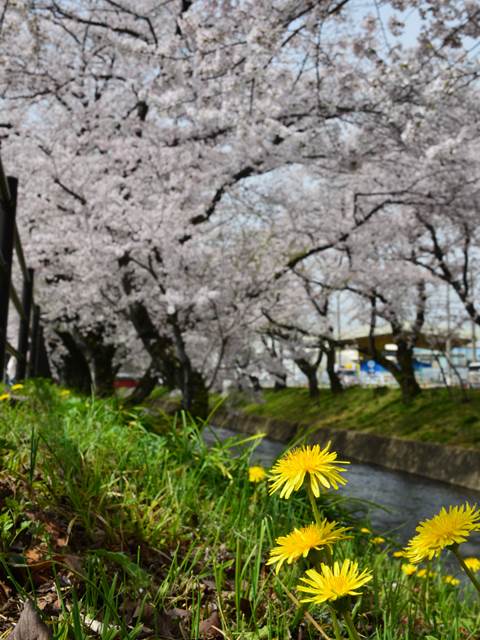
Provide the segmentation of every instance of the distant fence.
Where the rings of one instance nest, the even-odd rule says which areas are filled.
[[[27,266],[16,222],[18,180],[13,177],[6,177],[0,160],[0,378],[5,381],[7,361],[12,355],[16,360],[16,381],[30,377],[52,377],[48,359],[43,332],[40,321],[40,309],[34,299],[34,270]],[[17,340],[15,345],[8,342],[7,332],[10,302],[12,302],[19,316],[19,322]],[[20,295],[12,283],[12,268],[15,258],[19,267],[22,280],[22,287]]]

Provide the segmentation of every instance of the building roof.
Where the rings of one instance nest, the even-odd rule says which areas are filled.
[[[424,349],[446,351],[448,342],[450,342],[450,348],[465,346],[471,342],[471,337],[467,337],[467,332],[461,330],[448,333],[445,331],[441,330],[436,332],[430,331],[421,332],[416,340],[415,347]],[[349,332],[337,340],[337,344],[344,346],[351,346],[355,347],[360,351],[368,351],[369,345],[369,335],[370,331],[369,327],[360,327],[357,329]],[[394,344],[395,340],[391,331],[386,326],[375,329],[374,333],[376,348],[382,351],[389,344]],[[404,334],[408,336],[408,330]]]

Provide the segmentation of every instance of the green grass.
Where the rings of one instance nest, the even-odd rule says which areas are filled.
[[[236,406],[246,414],[260,416],[266,419],[281,420],[299,425],[320,428],[324,427],[355,430],[466,447],[480,447],[480,390],[469,390],[465,399],[458,390],[436,389],[427,389],[408,406],[402,402],[399,390],[387,388],[366,389],[353,386],[340,395],[333,395],[329,390],[321,390],[319,399],[315,401],[309,398],[307,390],[302,388],[292,388],[279,391],[264,390],[262,403],[253,404],[240,397],[236,397]]]
[[[189,639],[222,637],[234,640],[313,639],[321,637],[313,624],[304,620],[289,594],[299,595],[295,588],[308,563],[307,559],[282,569],[278,575],[265,563],[276,538],[312,520],[308,501],[301,490],[288,500],[269,495],[265,484],[254,485],[248,482],[248,464],[254,440],[236,458],[231,454],[240,437],[206,447],[198,426],[184,416],[155,423],[140,410],[126,412],[115,402],[61,395],[56,387],[40,383],[26,385],[18,402],[0,402],[0,638],[7,636],[26,596],[36,601],[55,639],[120,638],[135,640],[144,638]],[[325,516],[352,527],[352,538],[335,546],[335,558],[355,557],[363,567],[372,567],[375,578],[355,607],[355,625],[370,640],[416,639],[431,637],[440,640],[474,640],[480,626],[479,600],[471,587],[445,585],[440,564],[430,582],[401,573],[401,561],[391,557],[396,541],[374,544],[372,534],[362,533],[348,501],[325,493],[317,503]],[[334,635],[327,607],[310,607],[310,613],[330,639]]]

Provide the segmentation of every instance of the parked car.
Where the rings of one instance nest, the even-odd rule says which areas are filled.
[[[468,364],[468,369],[467,380],[470,387],[480,388],[480,361],[475,361]]]
[[[340,367],[337,372],[341,380],[343,385],[347,387],[360,384],[360,380],[357,372],[354,368]]]

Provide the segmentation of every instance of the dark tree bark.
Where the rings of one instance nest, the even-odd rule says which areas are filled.
[[[179,321],[176,314],[168,315],[168,324],[173,336],[160,332],[154,324],[145,305],[138,301],[129,305],[128,316],[152,361],[152,365],[158,372],[164,384],[170,389],[180,389],[182,393],[182,408],[189,412],[193,416],[202,420],[206,419],[208,415],[208,389],[201,373],[194,370],[190,359],[187,353]],[[126,271],[122,279],[122,285],[125,293],[129,294],[133,291],[132,274]],[[129,264],[131,258],[127,254],[119,260],[120,267],[126,268]]]
[[[151,364],[143,375],[139,383],[132,393],[128,397],[125,403],[127,406],[130,405],[132,406],[141,403],[148,398],[154,389],[158,381],[158,376],[155,372],[154,368]]]
[[[434,260],[433,265],[413,252],[409,259],[415,264],[424,268],[430,273],[441,279],[453,288],[462,302],[467,313],[474,323],[480,326],[480,309],[478,305],[478,296],[474,296],[474,288],[470,271],[473,257],[476,250],[476,244],[474,240],[474,235],[475,224],[472,228],[466,221],[461,227],[463,238],[455,245],[458,250],[455,254],[460,261],[458,266],[453,268],[449,261],[449,251],[450,237],[437,229],[428,216],[424,216],[418,208],[415,213],[418,221],[424,226],[430,237],[432,247],[422,246],[422,253],[428,252]]]
[[[175,354],[175,347],[170,337],[159,332],[152,321],[147,309],[141,302],[136,302],[129,306],[129,316],[138,336],[142,342],[146,351],[150,355],[153,365],[159,373],[163,383],[168,389],[172,390],[178,388],[180,379],[179,364]]]
[[[76,340],[77,344],[84,352],[86,360],[89,362],[92,379],[92,385],[95,395],[99,397],[108,397],[114,395],[114,383],[117,372],[120,368],[120,364],[113,364],[117,349],[116,345],[104,342],[105,327],[100,325],[90,331],[84,336],[78,336]]]
[[[57,331],[57,335],[61,338],[63,345],[68,349],[68,355],[63,358],[63,366],[60,372],[61,383],[86,394],[94,393],[98,397],[108,397],[114,393],[114,381],[120,366],[113,363],[117,347],[111,344],[105,344],[102,339],[103,329],[99,327],[98,331],[91,331],[86,337],[64,331]]]
[[[274,376],[275,377],[274,388],[275,391],[280,391],[287,388],[287,374],[285,373],[275,373]]]
[[[261,392],[262,388],[258,377],[253,375],[249,375],[248,377],[252,385],[253,390],[256,392]]]
[[[397,353],[398,373],[397,371],[396,379],[400,386],[402,393],[403,402],[408,403],[421,393],[421,389],[415,377],[414,364],[414,346],[408,344],[405,339],[398,339],[396,342],[398,348]]]
[[[402,399],[405,404],[411,403],[415,397],[421,393],[421,389],[415,377],[414,367],[413,346],[409,346],[406,340],[401,338],[394,339],[397,349],[395,362],[384,357],[377,350],[374,354],[371,350],[366,354],[374,359],[392,375],[400,387],[402,395]]]
[[[169,322],[173,331],[177,356],[179,361],[179,366],[180,388],[182,392],[182,408],[187,411],[194,417],[204,421],[208,417],[209,411],[209,404],[208,389],[202,374],[194,369],[185,347],[183,336],[175,313],[169,316]]]
[[[295,363],[306,377],[308,382],[309,397],[316,400],[319,396],[319,391],[317,373],[319,361],[313,364],[309,362],[306,358],[295,358]]]
[[[336,357],[335,350],[335,342],[332,340],[328,340],[326,347],[326,353],[327,359],[326,368],[329,380],[330,385],[330,389],[333,394],[339,394],[343,392],[343,386],[340,378],[335,370]]]
[[[72,335],[65,331],[57,331],[57,333],[67,351],[62,359],[62,363],[59,370],[59,375],[61,384],[84,394],[90,394],[92,389],[92,381],[89,366],[83,351],[78,345],[76,341]]]
[[[94,377],[95,395],[102,397],[106,397],[111,396],[114,392],[114,381],[120,367],[120,365],[114,365],[113,362],[116,350],[115,345],[101,345],[97,344],[97,348],[94,349],[91,355],[91,361],[93,368]]]
[[[178,363],[175,353],[175,346],[170,336],[163,333],[155,326],[145,305],[138,301],[129,305],[127,315],[151,360],[152,365],[158,372],[164,385],[171,390],[178,388]],[[120,269],[125,269],[121,281],[124,292],[129,296],[133,291],[133,275],[127,269],[131,262],[131,256],[127,253],[118,260]]]
[[[184,386],[183,390],[182,408],[189,412],[192,416],[201,420],[206,420],[209,414],[209,396],[207,387],[204,379],[201,373],[194,370],[190,372],[188,384]]]
[[[402,399],[405,404],[411,403],[421,392],[421,388],[416,380],[414,368],[414,349],[425,319],[426,296],[424,283],[420,282],[417,287],[418,295],[416,306],[416,316],[412,326],[408,331],[404,330],[401,322],[392,313],[389,319],[392,331],[392,336],[397,348],[395,361],[389,359],[382,355],[376,347],[374,333],[376,318],[376,301],[379,296],[374,293],[370,301],[372,305],[368,355],[390,372],[399,385],[402,395]]]

